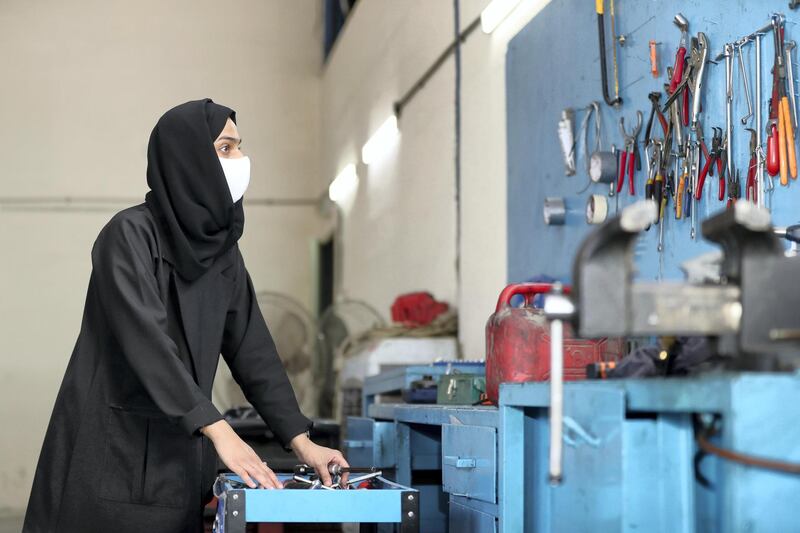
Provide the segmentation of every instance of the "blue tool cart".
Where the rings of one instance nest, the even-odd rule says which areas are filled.
[[[800,376],[791,374],[741,373],[685,378],[566,383],[564,391],[564,436],[563,479],[560,485],[548,485],[548,423],[549,385],[545,383],[503,384],[500,393],[500,498],[500,525],[503,532],[537,531],[672,532],[800,531],[797,504],[800,500],[800,476],[752,466],[702,453],[697,438],[701,426],[712,423],[718,433],[704,442],[748,456],[797,463],[800,458]]]
[[[381,477],[376,478],[379,484],[375,489],[334,490],[287,489],[281,490],[249,489],[238,475],[223,474],[215,481],[214,492],[219,500],[214,528],[214,533],[245,533],[247,523],[275,522],[280,523],[329,523],[333,522],[358,523],[399,524],[400,533],[416,533],[420,531],[419,512],[419,493],[415,490],[392,482]],[[282,482],[292,476],[279,474],[279,478]]]

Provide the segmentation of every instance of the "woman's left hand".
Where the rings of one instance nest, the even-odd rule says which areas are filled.
[[[310,466],[317,472],[325,486],[331,486],[332,482],[328,467],[329,464],[336,464],[342,467],[349,467],[349,465],[340,451],[318,445],[313,442],[304,433],[295,437],[290,443],[291,448],[300,461]],[[341,479],[341,485],[346,486],[348,474],[344,473]]]

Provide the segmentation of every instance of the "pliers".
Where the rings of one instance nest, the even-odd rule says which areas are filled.
[[[746,193],[746,199],[754,203],[757,203],[758,189],[756,181],[757,161],[756,131],[751,128],[747,128],[751,135],[750,140],[750,158],[745,191]]]
[[[728,196],[727,207],[732,207],[735,203],[740,197],[740,180],[739,171],[740,170],[736,169],[736,176],[732,179],[729,175],[728,184]]]
[[[713,178],[713,165],[716,161],[719,180],[719,194],[718,198],[721,202],[725,197],[725,188],[724,171],[725,167],[723,163],[724,149],[722,138],[722,129],[717,127],[713,127],[712,148],[699,175],[697,189],[695,192],[695,200],[701,200],[706,175],[711,175]]]
[[[621,154],[621,160],[619,166],[619,171],[617,187],[617,194],[622,191],[625,179],[626,163],[629,181],[629,195],[635,195],[634,180],[635,170],[634,166],[640,169],[641,163],[635,164],[638,160],[637,143],[637,139],[642,126],[643,116],[641,111],[637,111],[637,123],[630,135],[626,132],[624,124],[624,117],[620,118],[619,126],[622,135],[625,141],[624,148]]]

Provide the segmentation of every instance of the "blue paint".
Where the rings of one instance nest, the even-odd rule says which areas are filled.
[[[519,282],[541,273],[569,280],[574,252],[591,227],[585,223],[583,212],[589,194],[607,194],[607,186],[594,185],[581,195],[576,194],[588,181],[583,153],[578,154],[578,174],[566,178],[556,130],[562,108],[580,108],[595,100],[602,101],[597,43],[597,26],[593,3],[582,0],[552,0],[509,44],[507,55],[508,229],[508,282]],[[620,112],[602,103],[603,149],[624,143],[617,123],[622,115],[630,125],[639,109],[647,120],[650,108],[648,92],[664,89],[666,66],[672,66],[681,32],[672,23],[673,14],[681,12],[689,19],[691,35],[703,30],[710,40],[710,58],[714,59],[725,44],[766,24],[775,10],[787,14],[786,39],[799,39],[796,13],[788,10],[787,0],[704,2],[700,0],[646,0],[632,1],[616,0],[617,33],[627,35],[626,46],[619,48],[620,92],[625,102]],[[635,253],[641,278],[682,278],[679,266],[685,260],[715,248],[710,242],[690,240],[690,220],[676,221],[671,215],[665,228],[663,257],[657,255],[657,228],[649,230],[637,244]],[[702,121],[709,146],[712,126],[725,127],[724,61],[706,68]],[[735,95],[733,144],[735,166],[740,169],[742,190],[746,181],[749,135],[738,120],[747,113],[738,67],[734,64]],[[800,198],[800,186],[793,181],[788,188],[780,187],[778,178],[772,200],[773,222],[779,226],[800,222],[795,206]],[[774,43],[770,32],[762,41],[762,121],[765,126],[768,115],[767,102],[771,89]],[[568,210],[565,226],[545,226],[542,214],[544,199],[549,196],[564,196]],[[702,201],[698,205],[698,233],[702,219],[725,207],[717,198],[717,175],[707,178]],[[660,41],[658,49],[661,77],[655,80],[650,73],[648,40]],[[752,44],[745,48],[751,92],[755,91],[755,50]],[[643,198],[646,169],[643,157],[641,170],[636,175],[637,200]],[[626,189],[620,197],[620,207],[631,202]],[[576,135],[583,115],[579,112],[576,118]],[[614,211],[615,199],[610,199],[610,216]],[[663,134],[656,122],[655,137]],[[644,126],[638,140],[644,138]]]
[[[565,438],[562,484],[553,488],[547,484],[549,384],[545,383],[509,383],[500,386],[500,464],[507,466],[500,470],[500,524],[502,532],[535,531],[598,531],[683,533],[746,531],[797,531],[798,521],[794,504],[800,496],[800,477],[706,456],[699,462],[697,471],[711,483],[706,488],[697,480],[694,461],[696,452],[692,413],[717,413],[722,425],[715,444],[741,453],[795,463],[800,460],[799,427],[786,421],[797,419],[800,402],[800,377],[787,374],[738,374],[730,373],[679,379],[665,379],[570,382],[565,385],[564,413],[586,431],[592,438],[580,440]]]

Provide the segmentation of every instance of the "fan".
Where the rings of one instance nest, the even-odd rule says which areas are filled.
[[[343,300],[327,308],[319,318],[318,327],[320,354],[316,361],[317,365],[314,371],[315,381],[315,389],[319,391],[318,402],[318,412],[321,416],[332,417],[334,412],[335,397],[337,380],[336,375],[337,361],[344,356],[345,352],[365,333],[375,328],[384,326],[385,322],[378,312],[372,307],[362,301],[352,300]]]
[[[264,291],[257,294],[259,307],[273,337],[277,350],[294,390],[302,412],[309,417],[315,417],[317,413],[317,398],[312,363],[319,351],[317,344],[318,340],[314,318],[310,314],[298,301],[286,295],[276,292]],[[223,409],[250,405],[233,379],[228,368],[223,361],[219,375],[215,382],[213,397],[216,405]]]

